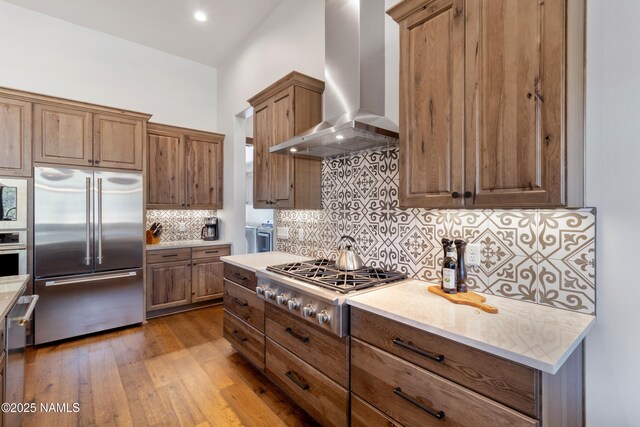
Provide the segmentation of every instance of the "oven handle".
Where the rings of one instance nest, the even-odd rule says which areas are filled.
[[[49,281],[45,282],[45,286],[57,286],[71,284],[90,282],[101,281],[119,278],[126,278],[136,276],[138,272],[132,271],[127,273],[114,274],[96,277],[81,278],[77,278],[57,281]]]
[[[29,305],[26,312],[23,316],[16,319],[20,326],[24,326],[30,321],[34,311],[37,303],[39,299],[39,295],[35,294],[33,295],[24,297],[26,302],[27,299],[30,300]]]

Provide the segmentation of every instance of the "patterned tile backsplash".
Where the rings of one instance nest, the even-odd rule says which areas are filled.
[[[201,238],[201,231],[204,224],[204,217],[216,216],[216,210],[147,210],[146,215],[146,226],[147,230],[154,222],[160,222],[163,226],[163,231],[161,237],[162,241],[196,240]],[[180,231],[179,226],[181,222],[185,222],[185,231]]]
[[[289,239],[277,238],[276,250],[314,257],[335,257],[337,240],[345,233],[357,239],[360,253],[367,264],[404,271],[411,277],[427,280],[439,280],[442,252],[440,241],[443,237],[462,238],[471,243],[481,244],[481,264],[469,268],[469,287],[476,291],[591,314],[595,314],[595,209],[538,209],[488,210],[400,209],[398,199],[399,178],[397,147],[375,151],[368,151],[352,156],[325,159],[322,168],[323,211],[278,210],[275,217],[276,227],[289,227]],[[298,239],[301,228],[304,238]]]

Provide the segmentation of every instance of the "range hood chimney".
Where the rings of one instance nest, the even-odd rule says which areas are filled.
[[[289,140],[270,148],[271,153],[285,153],[292,152],[317,157],[331,157],[397,143],[399,135],[397,125],[384,116],[385,105],[384,0],[325,0],[325,68],[324,121],[316,126]]]

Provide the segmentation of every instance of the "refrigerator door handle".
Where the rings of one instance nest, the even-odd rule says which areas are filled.
[[[127,278],[138,275],[136,271],[132,271],[130,272],[113,274],[95,277],[91,277],[77,278],[62,280],[46,281],[44,286],[57,286],[73,284],[91,282],[102,281],[120,278]]]
[[[86,177],[86,250],[85,265],[89,266],[91,263],[91,177]]]
[[[97,178],[98,200],[97,208],[98,212],[98,219],[97,223],[98,227],[97,233],[98,241],[98,251],[97,258],[98,264],[102,264],[103,259],[102,250],[102,225],[103,227],[102,220],[102,178]]]

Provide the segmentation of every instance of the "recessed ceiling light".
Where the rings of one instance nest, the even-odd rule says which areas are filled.
[[[198,11],[194,13],[194,18],[198,21],[203,22],[207,20],[207,17],[205,13],[201,11]]]
[[[344,138],[344,136],[342,135],[337,135],[336,138],[338,140],[343,140]]]
[[[290,147],[290,152],[296,152],[298,151],[297,148],[293,147],[291,149]]]

